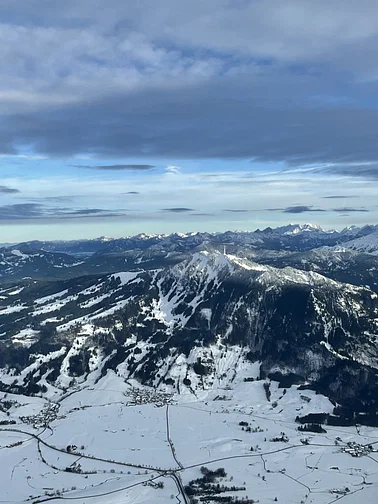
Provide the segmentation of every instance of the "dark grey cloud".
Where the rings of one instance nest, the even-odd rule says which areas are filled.
[[[123,194],[137,195],[141,193],[137,191],[136,191],[129,191]]]
[[[285,213],[296,214],[310,212],[324,212],[325,210],[323,209],[315,208],[311,206],[301,205],[298,205],[294,206],[287,207],[282,211]]]
[[[274,208],[266,209],[267,211],[280,212],[292,214],[296,214],[316,212],[326,212],[328,211],[345,213],[346,212],[352,213],[357,212],[369,212],[369,210],[362,208],[343,207],[337,208],[328,209],[314,208],[313,206],[303,205],[296,205],[283,208]]]
[[[193,213],[190,215],[197,216],[215,216],[215,214],[211,213]]]
[[[11,194],[20,193],[20,191],[19,190],[8,186],[0,185],[0,193],[5,194]]]
[[[106,211],[102,209],[92,208],[85,208],[87,209],[70,210],[62,212],[61,215],[67,216],[71,215],[72,216],[78,215],[76,216],[84,216],[91,215],[102,214],[106,213]]]
[[[237,213],[245,213],[249,211],[250,210],[242,209],[225,209],[222,211],[226,212]]]
[[[74,218],[107,217],[119,217],[126,211],[109,211],[105,209],[93,208],[76,209],[64,208],[55,208],[36,203],[22,203],[20,204],[13,204],[0,206],[0,221],[6,222],[29,221],[58,220]]]
[[[165,208],[161,210],[167,212],[181,213],[186,212],[190,212],[194,211],[194,209],[185,207],[175,207],[171,208]]]
[[[358,195],[331,195],[322,197],[324,199],[341,199],[356,198],[360,198],[360,196]]]
[[[87,165],[74,165],[74,167],[79,168],[93,169],[98,170],[111,171],[134,170],[139,170],[141,171],[150,170],[156,167],[154,165],[144,164],[123,164],[121,165],[93,165],[95,166]]]
[[[297,214],[309,212],[325,212],[325,209],[315,208],[313,206],[301,205],[293,205],[295,206],[291,206],[284,208],[274,208],[266,209],[267,211],[280,212],[293,214]]]
[[[275,98],[278,107],[273,108],[269,103],[278,90],[274,87],[270,89],[272,96],[267,96],[258,103],[254,91],[247,88],[248,79],[244,76],[244,84],[233,79],[224,79],[182,90],[161,91],[142,90],[132,95],[114,95],[87,103],[70,106],[50,108],[48,112],[21,114],[9,117],[6,124],[0,124],[1,152],[14,151],[14,146],[24,143],[34,145],[38,153],[54,157],[75,155],[81,152],[90,152],[96,156],[132,157],[145,157],[147,149],[149,157],[182,158],[252,158],[257,161],[284,161],[292,165],[331,162],[336,163],[348,161],[372,161],[378,159],[378,110],[365,110],[330,107],[314,108],[299,104],[295,107],[285,106],[287,96],[281,91],[281,98]],[[355,166],[351,169],[335,167],[327,168],[328,173],[337,173],[356,176],[378,177],[378,167]],[[100,170],[124,169],[149,170],[151,165],[147,165],[112,168],[98,165]],[[109,130],[108,124],[113,118],[115,126]],[[239,94],[243,99],[233,100]],[[84,128],[86,135],[80,134]]]
[[[31,0],[25,3],[3,0],[0,5],[2,58],[6,71],[1,83],[0,110],[5,111],[7,120],[0,123],[0,153],[16,154],[22,146],[33,147],[37,153],[52,157],[70,157],[84,152],[99,158],[153,159],[212,158],[247,158],[259,161],[282,161],[295,166],[314,163],[334,163],[327,172],[378,179],[376,52],[378,38],[378,11],[370,0],[335,0],[329,3],[294,0],[265,2],[201,0],[166,1],[162,7],[151,0],[128,2],[120,0],[66,0],[62,3]],[[153,165],[99,165],[90,169],[107,170],[149,170]],[[340,163],[356,163],[360,165],[339,167]],[[376,163],[367,169],[365,161]]]
[[[19,204],[15,204],[7,205],[0,206],[0,220],[16,220],[32,218],[36,218],[40,217],[43,212],[41,205],[34,203],[23,203]]]
[[[369,212],[369,210],[364,208],[343,207],[342,207],[338,208],[331,209],[335,212],[343,212],[341,213],[347,212],[351,213],[362,212]]]
[[[348,177],[359,177],[374,181],[378,180],[378,162],[371,162],[367,164],[359,163],[358,162],[350,163],[341,162],[335,165],[325,167],[318,170],[318,172],[330,174],[334,174],[341,175]],[[361,158],[363,155],[361,152]]]

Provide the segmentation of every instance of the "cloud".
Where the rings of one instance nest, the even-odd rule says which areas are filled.
[[[123,214],[126,210],[118,211],[109,211],[105,209],[93,208],[72,209],[68,208],[63,208],[49,207],[42,204],[32,203],[22,203],[20,204],[13,204],[0,206],[0,221],[28,221],[61,220],[75,218],[106,217],[118,217]]]
[[[374,2],[367,0],[336,0],[332,2],[304,0],[257,2],[246,0],[232,2],[215,0],[181,0],[179,4],[173,0],[167,0],[157,8],[154,0],[142,0],[136,3],[126,3],[121,0],[67,0],[63,3],[50,3],[43,0],[31,0],[25,5],[19,5],[11,0],[3,0],[1,4],[1,17],[4,23],[23,24],[31,28],[49,26],[66,30],[80,30],[86,33],[112,34],[117,41],[122,41],[122,35],[126,39],[119,49],[127,54],[132,46],[125,35],[147,33],[152,41],[166,41],[167,46],[176,47],[184,46],[193,51],[197,48],[214,53],[246,55],[251,57],[268,59],[279,59],[296,63],[305,60],[331,59],[338,65],[346,65],[348,61],[358,68],[363,63],[374,62],[371,47],[377,36],[377,15]],[[147,45],[135,49],[142,60],[160,59],[166,57],[152,44],[152,48]],[[90,56],[105,57],[109,50],[110,42],[104,47],[92,48],[93,40],[87,36],[83,41]],[[66,50],[73,51],[75,47],[71,40]],[[350,49],[349,59],[344,55],[345,47]],[[50,34],[50,41],[54,43],[54,39]]]
[[[133,170],[140,171],[152,170],[156,166],[145,164],[123,164],[121,165],[74,165],[74,167],[79,168],[93,169],[97,170],[112,171]]]
[[[122,194],[137,195],[141,193],[137,191],[136,191],[129,191],[125,193]]]
[[[171,208],[165,208],[161,210],[167,212],[181,213],[186,212],[190,212],[194,211],[194,209],[185,207],[175,207]]]
[[[331,209],[335,212],[343,212],[341,213],[348,212],[350,213],[355,212],[369,212],[369,210],[364,208],[360,208],[344,207],[339,207],[341,208],[337,208]]]
[[[361,196],[357,195],[330,195],[328,196],[324,196],[321,198],[326,199],[343,199],[354,198],[358,198]]]
[[[349,0],[347,5],[341,0],[335,0],[330,3],[323,1],[317,2],[296,0],[260,2],[248,1],[227,2],[192,0],[183,0],[179,5],[172,0],[165,2],[165,7],[157,10],[145,8],[152,2],[143,2],[144,8],[136,11],[134,26],[144,29],[161,38],[163,34],[177,45],[183,44],[193,47],[199,47],[228,54],[232,53],[270,60],[278,59],[295,63],[303,61],[332,60],[337,65],[358,67],[358,57],[365,63],[372,61],[371,47],[377,37],[377,15],[374,9],[374,2],[367,0]],[[349,59],[341,53],[347,46],[351,50]]]
[[[258,161],[282,161],[292,165],[313,163],[378,162],[378,147],[375,133],[378,128],[378,110],[373,106],[376,95],[376,48],[378,41],[377,13],[373,2],[366,0],[305,1],[295,0],[262,2],[234,1],[167,0],[159,7],[151,0],[143,0],[127,6],[120,0],[65,0],[62,4],[31,0],[20,8],[15,1],[5,0],[1,2],[0,42],[4,69],[0,85],[0,110],[7,118],[0,125],[0,153],[17,155],[26,150],[48,157],[71,157],[85,153],[98,158],[159,158],[165,160],[215,158],[251,158]],[[150,170],[154,165],[90,165],[88,168],[101,170]],[[364,168],[361,164],[350,175],[378,178],[378,167]],[[329,173],[342,173],[341,168],[333,167]],[[177,166],[169,165],[167,169],[173,173]]]
[[[325,212],[325,210],[323,209],[315,208],[311,206],[303,205],[294,205],[296,206],[291,206],[284,208],[271,208],[266,210],[269,211],[280,211],[284,213],[297,214],[309,212]]]
[[[350,163],[345,163],[341,162],[339,163],[331,164],[317,170],[322,173],[341,175],[347,177],[360,177],[369,180],[378,180],[378,162],[370,162],[360,163],[356,162]]]
[[[63,202],[69,202],[73,200],[75,198],[80,198],[84,196],[84,195],[61,195],[57,196],[50,196],[31,198],[24,198],[30,201],[39,203],[50,202],[58,202],[56,203]]]
[[[85,208],[87,209],[70,210],[59,212],[59,215],[66,216],[86,216],[93,215],[102,214],[106,213],[108,216],[108,214],[105,210],[101,209],[93,208]]]
[[[250,159],[261,162],[283,162],[289,165],[332,164],[319,173],[378,179],[378,111],[375,106],[377,90],[376,49],[378,42],[377,8],[371,0],[336,0],[332,2],[304,0],[270,1],[166,0],[159,6],[152,0],[125,3],[121,0],[66,0],[62,3],[31,0],[21,6],[10,0],[2,0],[1,5],[0,43],[3,68],[0,89],[0,111],[6,119],[0,123],[0,153],[18,155],[30,154],[54,158],[72,158],[84,153],[97,160],[112,159],[160,159],[167,164],[182,159]],[[88,169],[108,171],[126,170],[147,171],[155,166],[147,164],[80,165]],[[166,172],[177,173],[178,166],[168,164]]]
[[[190,215],[197,216],[215,216],[215,214],[211,213],[193,213]]]
[[[8,186],[0,185],[0,193],[5,194],[11,194],[20,193],[20,191],[19,190]]]
[[[172,165],[170,165],[166,167],[166,171],[167,173],[171,173],[175,174],[180,173],[180,167]]]
[[[249,211],[250,210],[242,209],[225,209],[222,211],[226,212],[237,213],[245,213]]]
[[[42,212],[42,206],[38,204],[32,203],[22,203],[20,204],[16,204],[6,205],[0,206],[0,220],[15,220],[33,218],[37,218],[41,216]]]
[[[284,213],[288,213],[295,214],[309,212],[324,212],[325,210],[317,208],[313,208],[312,206],[298,205],[296,206],[292,206],[288,207],[283,210]]]
[[[285,75],[284,71],[275,70],[269,75],[256,78],[248,75],[223,77],[185,88],[179,86],[172,90],[142,88],[131,94],[109,92],[108,96],[72,105],[57,106],[45,111],[22,112],[8,116],[6,124],[0,124],[0,151],[14,153],[16,145],[31,144],[38,153],[51,157],[74,156],[86,151],[97,157],[145,157],[206,158],[251,158],[261,162],[282,161],[295,166],[314,163],[339,163],[346,159],[355,162],[378,160],[378,146],[375,133],[378,129],[378,110],[341,107],[328,107],[316,108],[311,105],[312,88],[327,84],[319,82],[317,77],[299,77]],[[348,175],[378,177],[378,167],[355,166],[351,170],[335,166],[321,171],[329,174],[336,173]],[[97,170],[148,170],[153,166],[117,165],[111,167],[98,165]],[[299,94],[295,107],[291,105],[295,93]],[[244,96],[242,100],[233,100],[234,95]],[[303,96],[302,88],[308,90],[308,96]],[[109,122],[115,125],[109,129]]]
[[[354,208],[350,207],[334,208],[328,210],[319,208],[314,208],[313,206],[301,205],[296,205],[283,208],[273,208],[267,209],[267,211],[280,212],[292,214],[296,214],[316,212],[325,212],[329,211],[346,213],[344,212],[368,212],[369,210],[362,208]]]

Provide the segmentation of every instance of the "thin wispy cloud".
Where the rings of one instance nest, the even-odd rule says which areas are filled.
[[[171,208],[165,208],[161,210],[165,212],[181,213],[190,212],[194,211],[194,209],[185,207],[175,207]]]
[[[197,216],[215,216],[215,214],[209,213],[203,213],[199,212],[201,213],[194,213],[190,215]]]
[[[369,210],[364,208],[343,207],[342,207],[338,208],[334,208],[333,211],[338,212],[346,212],[350,213],[355,212],[369,212]]]
[[[166,172],[169,173],[176,174],[180,173],[180,167],[172,165],[166,167]]]
[[[312,212],[325,212],[325,209],[315,208],[311,206],[303,205],[293,205],[295,206],[291,206],[284,208],[273,208],[267,209],[267,211],[276,212],[280,212],[292,214],[298,214]]]
[[[291,206],[284,208],[275,208],[267,209],[267,211],[276,212],[280,212],[292,214],[296,214],[316,212],[339,212],[343,213],[347,212],[350,213],[357,212],[361,212],[365,213],[370,211],[365,208],[342,207],[338,208],[323,209],[305,205],[294,205],[296,206]]]
[[[242,209],[225,209],[222,211],[226,212],[235,213],[245,213],[249,211],[250,210]]]
[[[125,210],[115,212],[104,209],[94,208],[73,209],[61,207],[62,208],[52,208],[42,204],[32,203],[23,203],[21,204],[16,204],[0,206],[0,221],[10,222],[15,221],[27,221],[31,220],[35,221],[52,220],[60,220],[76,218],[107,217],[117,217],[123,214]]]
[[[18,189],[2,185],[0,185],[0,193],[3,194],[15,194],[21,192]]]
[[[355,195],[327,195],[329,196],[324,196],[321,198],[326,199],[343,199],[354,198],[358,198],[361,196]]]
[[[20,204],[16,204],[6,205],[0,206],[0,220],[15,220],[32,218],[36,218],[42,216],[42,206],[38,204],[32,203],[24,203]]]
[[[35,198],[25,197],[29,202],[45,203],[49,202],[56,203],[64,203],[71,202],[73,199],[78,198],[82,198],[83,196],[84,195],[78,196],[72,195],[63,196],[65,195],[60,195],[58,196],[48,196]]]
[[[154,165],[142,164],[125,164],[123,165],[74,165],[75,168],[81,168],[97,170],[110,171],[120,171],[124,170],[141,171],[147,171],[156,167]]]
[[[292,206],[288,207],[283,210],[284,213],[297,214],[309,212],[323,212],[326,210],[318,208],[315,208],[311,206],[301,205],[297,205],[299,206]]]

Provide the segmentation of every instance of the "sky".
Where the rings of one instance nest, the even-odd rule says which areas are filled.
[[[378,13],[376,0],[80,0],[29,0],[25,2],[1,0],[0,13],[0,242],[16,242],[35,239],[70,239],[171,232],[245,230],[283,225],[290,222],[319,224],[326,229],[378,223]]]

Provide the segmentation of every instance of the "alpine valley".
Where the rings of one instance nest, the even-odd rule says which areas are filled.
[[[2,469],[0,503],[72,501],[87,504],[155,503],[159,502],[204,503],[353,503],[361,499],[368,504],[377,503],[378,480],[378,226],[353,227],[331,232],[309,224],[245,232],[144,235],[119,239],[102,238],[69,242],[29,242],[0,248],[0,457]]]

